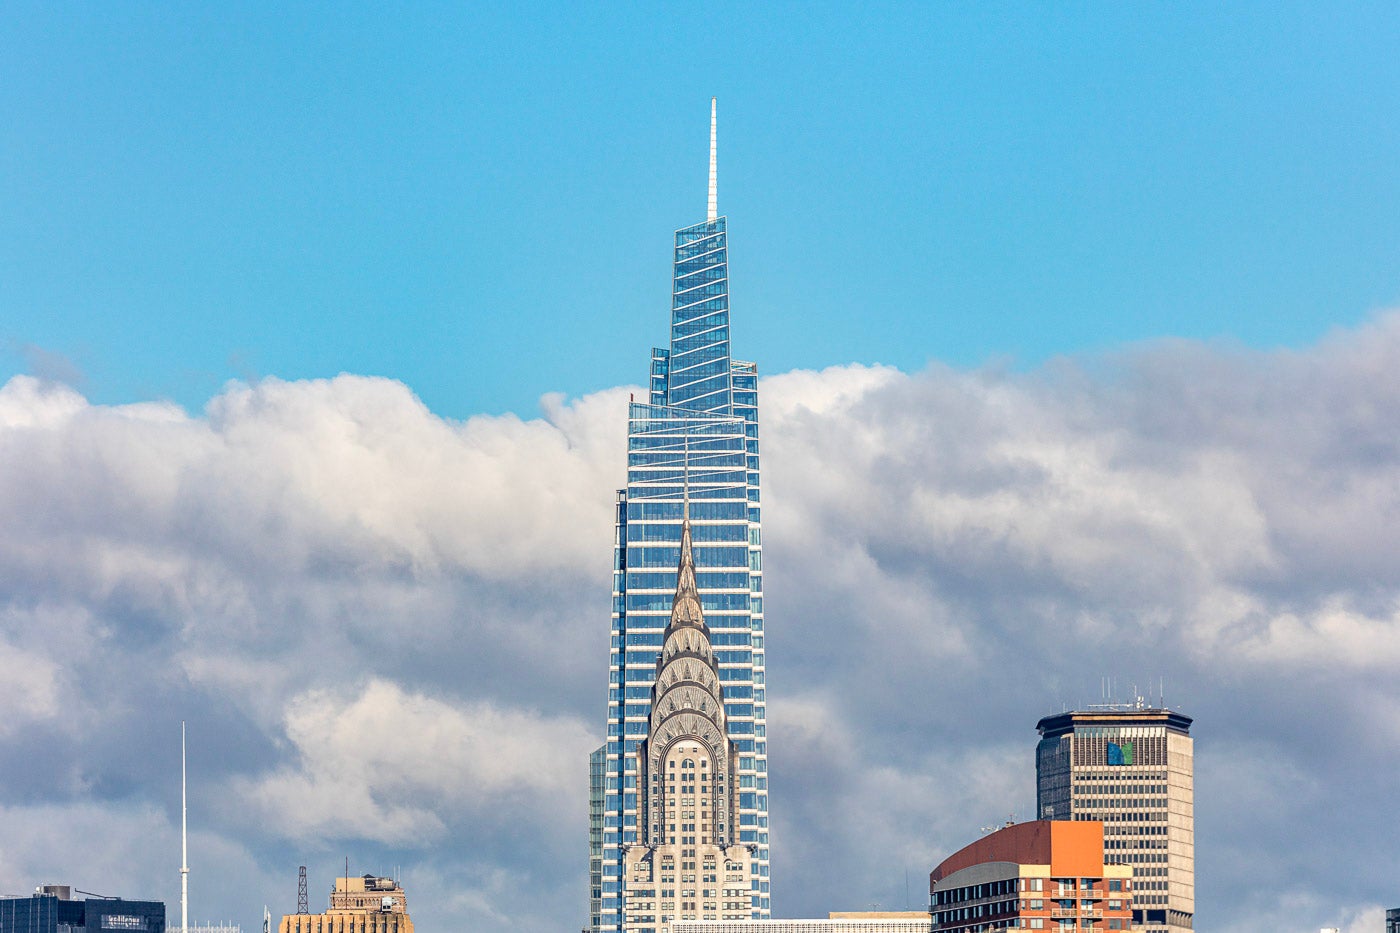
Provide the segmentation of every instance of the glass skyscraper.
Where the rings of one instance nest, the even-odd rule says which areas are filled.
[[[757,366],[731,358],[727,263],[727,223],[716,210],[715,114],[712,100],[709,209],[707,221],[675,231],[670,346],[652,350],[648,399],[629,403],[628,480],[617,496],[606,742],[591,759],[590,910],[595,931],[623,930],[624,851],[640,844],[637,745],[647,737],[653,683],[677,585],[684,489],[688,485],[697,585],[720,673],[729,733],[738,750],[739,841],[751,847],[754,869],[748,906],[751,918],[769,918],[767,767]]]

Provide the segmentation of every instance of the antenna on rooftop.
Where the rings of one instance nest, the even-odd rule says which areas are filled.
[[[186,724],[183,719],[181,724],[182,782],[182,863],[180,871],[181,879],[181,933],[188,933],[189,929],[188,918],[188,876],[189,872],[187,856],[187,793],[186,770]]]
[[[707,221],[714,222],[717,218],[717,99],[712,96],[711,128],[710,133],[710,153]]]
[[[307,884],[307,867],[303,865],[299,867],[298,887],[297,912],[298,915],[309,915],[309,902]]]

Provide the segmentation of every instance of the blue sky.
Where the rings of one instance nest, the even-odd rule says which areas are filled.
[[[1064,705],[1097,701],[1100,679],[1156,685],[1195,720],[1198,927],[1224,932],[1378,929],[1400,871],[1393,777],[1400,765],[1400,451],[1400,12],[1392,5],[732,5],[573,7],[32,4],[0,5],[0,743],[0,849],[0,891],[50,881],[178,903],[178,720],[191,722],[192,918],[257,921],[293,909],[295,866],[307,864],[318,901],[346,856],[366,871],[402,864],[417,924],[497,933],[578,928],[585,904],[586,757],[603,732],[614,489],[625,479],[624,399],[666,331],[671,230],[704,217],[708,98],[720,98],[720,204],[730,218],[734,351],[761,364],[775,910],[783,917],[906,902],[906,885],[997,820],[1033,812],[1034,722]],[[1290,878],[1287,898],[1258,878]]]
[[[1400,120],[1400,15],[1389,5],[1080,6],[861,5],[537,7],[413,4],[388,13],[374,6],[6,4],[0,24],[0,377],[31,370],[68,378],[96,402],[169,398],[196,412],[231,378],[330,376],[343,371],[401,378],[441,415],[534,410],[543,392],[577,394],[643,379],[647,347],[665,334],[669,231],[703,216],[708,96],[720,97],[720,203],[731,219],[736,351],[771,372],[859,361],[916,370],[935,359],[963,368],[1001,360],[1016,366],[1163,336],[1221,338],[1257,347],[1298,346],[1400,300]]]

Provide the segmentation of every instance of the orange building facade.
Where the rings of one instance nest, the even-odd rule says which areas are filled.
[[[1132,930],[1132,868],[1104,863],[1103,823],[1091,821],[1042,821],[1013,824],[978,840],[943,861],[930,875],[930,908],[934,932],[973,933],[1001,930],[1036,930],[1073,931]]]

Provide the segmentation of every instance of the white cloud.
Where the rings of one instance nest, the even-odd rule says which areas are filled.
[[[1100,680],[1157,685],[1197,719],[1201,926],[1246,929],[1261,905],[1234,899],[1261,872],[1305,879],[1298,917],[1346,920],[1349,905],[1373,904],[1400,864],[1368,828],[1392,803],[1400,704],[1392,672],[1400,650],[1400,314],[1303,350],[1268,353],[1174,341],[1023,372],[845,367],[767,377],[761,386],[776,904],[788,914],[903,900],[903,871],[923,870],[1012,810],[1028,816],[1037,718],[1097,697]],[[257,869],[249,877],[286,879],[296,866],[381,857],[423,880],[419,923],[443,923],[458,906],[483,930],[576,924],[584,909],[586,751],[602,740],[613,489],[624,480],[625,389],[542,402],[543,418],[439,419],[393,380],[344,376],[329,380],[232,384],[197,417],[165,404],[98,407],[67,387],[18,376],[0,388],[0,629],[0,807],[88,834],[153,832],[172,807],[173,740],[184,717],[199,738],[193,768],[221,802],[202,809],[202,832]],[[170,883],[153,861],[110,876],[131,895]],[[232,912],[259,910],[266,894],[222,890],[209,896]],[[3,865],[27,885],[51,862],[17,857]],[[1318,870],[1300,874],[1287,853],[1304,838]],[[1270,762],[1275,782],[1246,781],[1252,761]]]
[[[260,814],[271,831],[293,839],[358,838],[411,847],[440,842],[448,828],[468,813],[480,820],[534,824],[537,832],[584,817],[587,795],[583,762],[596,743],[590,728],[574,717],[547,716],[482,702],[459,706],[402,689],[396,684],[374,679],[354,692],[317,690],[293,698],[285,718],[286,733],[295,750],[293,761],[267,777],[234,782],[234,805]]]
[[[58,666],[48,658],[23,650],[0,639],[0,671],[5,672],[0,678],[0,709],[4,710],[4,715],[0,717],[0,736],[12,732],[22,724],[54,718],[60,711]]]

